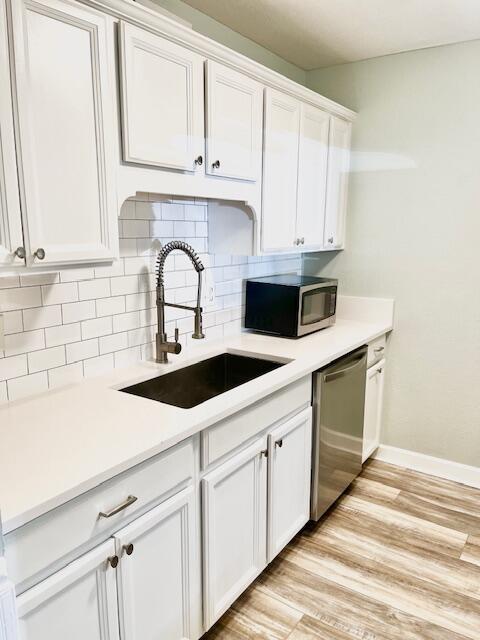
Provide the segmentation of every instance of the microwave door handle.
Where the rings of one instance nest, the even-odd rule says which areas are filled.
[[[365,361],[365,356],[363,353],[353,364],[346,367],[340,370],[324,375],[324,382],[327,383],[334,380],[345,376]]]

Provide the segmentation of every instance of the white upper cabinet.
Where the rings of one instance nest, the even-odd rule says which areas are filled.
[[[302,104],[301,108],[300,129],[297,204],[296,237],[299,239],[302,250],[320,249],[323,247],[324,235],[327,172],[330,114],[310,105]]]
[[[9,55],[7,42],[6,9],[5,0],[0,0],[0,266],[17,265],[23,264],[23,260],[17,257],[15,252],[23,243],[15,152],[12,104],[9,69]]]
[[[114,640],[119,640],[116,580],[115,572],[108,559],[114,557],[115,549],[113,540],[109,540],[16,598],[19,622],[19,640]]]
[[[326,208],[325,229],[325,248],[342,249],[344,245],[345,224],[350,163],[350,155],[351,133],[352,123],[332,115],[330,126]]]
[[[122,640],[153,640],[159,638],[163,640],[180,640],[198,637],[201,601],[200,575],[196,545],[196,525],[194,489],[189,487],[139,518],[116,534],[117,552],[120,562],[118,567],[120,627]]]
[[[120,23],[120,62],[122,85],[122,113],[124,160],[131,162],[192,172],[203,165],[204,146],[203,69],[204,59],[199,55],[168,40],[126,23]]]
[[[28,266],[93,262],[111,260],[118,254],[118,235],[114,164],[114,116],[109,60],[113,35],[111,18],[68,0],[16,0],[11,2],[19,132],[18,161],[20,167],[25,245]]]
[[[292,250],[295,246],[298,158],[300,116],[300,102],[287,95],[272,89],[265,89],[264,153],[264,162],[262,212],[262,249],[266,252]]]
[[[257,181],[261,179],[263,99],[263,86],[257,82],[238,72],[215,62],[210,61],[206,62],[206,144],[206,172],[212,175],[244,180]]]

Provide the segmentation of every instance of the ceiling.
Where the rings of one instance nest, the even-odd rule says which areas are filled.
[[[480,0],[183,0],[188,4],[303,69],[307,70],[401,52],[480,38]]]

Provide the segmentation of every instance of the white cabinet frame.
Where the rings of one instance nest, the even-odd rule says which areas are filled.
[[[15,149],[12,96],[11,90],[7,31],[6,0],[0,0],[0,266],[21,266],[25,261],[18,258],[14,253],[17,248],[23,246],[23,241],[17,170],[15,155]]]
[[[20,172],[21,197],[27,266],[38,267],[112,261],[118,254],[118,235],[115,160],[114,106],[112,81],[111,54],[113,47],[113,24],[111,18],[77,3],[61,0],[14,0],[11,4],[15,78],[16,88],[16,105],[18,116],[18,142],[17,149]],[[69,241],[62,244],[50,240],[45,234],[44,221],[51,212],[42,210],[38,169],[35,165],[37,145],[33,118],[34,114],[31,98],[32,83],[39,82],[38,78],[31,78],[28,12],[56,24],[62,24],[88,34],[90,46],[94,124],[95,128],[96,177],[98,185],[99,238],[93,243],[80,243],[73,233]],[[47,160],[57,166],[58,180],[61,181],[62,165],[66,158],[52,157]],[[57,221],[68,229],[68,216],[71,212],[66,204],[65,217]],[[34,254],[40,247],[45,251],[45,258],[41,260],[35,259]],[[77,185],[81,189],[81,174]],[[81,173],[81,164],[77,170]]]
[[[268,561],[271,562],[275,557],[310,519],[310,495],[312,444],[312,408],[309,407],[273,430],[268,437],[269,464],[268,479]],[[286,516],[282,519],[288,523],[286,528],[280,528],[279,521],[281,516]],[[291,474],[295,474],[295,479],[299,483],[288,486]],[[301,445],[295,452],[295,447],[299,442],[293,443],[295,437],[299,438]]]
[[[75,585],[84,578],[90,578],[94,584],[96,602],[77,603],[83,605],[97,608],[99,633],[98,638],[102,640],[119,640],[116,578],[115,571],[108,562],[108,558],[114,556],[115,552],[114,540],[108,540],[37,585],[17,597],[17,607],[19,623],[20,636],[22,640],[49,640],[50,636],[26,634],[24,629],[28,616],[59,595],[75,599]],[[81,624],[81,620],[69,619],[68,623],[74,627]],[[59,610],[58,615],[62,615],[64,610]],[[53,640],[62,640],[56,636]],[[71,594],[66,593],[70,588]]]
[[[133,571],[135,567],[137,547],[141,546],[141,539],[144,534],[151,532],[174,516],[180,516],[180,531],[182,555],[179,568],[181,575],[182,588],[181,615],[182,637],[186,640],[196,635],[197,605],[198,591],[196,583],[199,578],[197,570],[196,538],[197,532],[195,517],[196,508],[193,487],[188,487],[137,519],[114,535],[116,543],[116,551],[120,561],[118,568],[118,593],[120,620],[120,633],[122,640],[139,640],[138,625],[146,622],[139,621],[133,604],[135,600]],[[133,554],[129,557],[125,552],[124,545],[134,544]],[[141,585],[144,590],[155,591],[156,583]],[[168,540],[158,539],[158,545],[168,545]],[[166,580],[159,569],[158,581]],[[156,617],[158,612],[152,610],[152,617]],[[156,563],[153,556],[150,563]]]
[[[263,86],[254,80],[228,67],[209,60],[205,64],[206,82],[206,172],[211,175],[243,180],[261,181],[262,151],[263,100]],[[237,123],[226,121],[235,108],[235,104],[242,97],[247,100],[247,105],[242,113],[237,113],[238,119]],[[225,138],[232,138],[234,123],[239,130],[239,138],[229,147],[225,142]],[[224,90],[224,99],[227,95],[231,105],[220,102],[219,91]]]

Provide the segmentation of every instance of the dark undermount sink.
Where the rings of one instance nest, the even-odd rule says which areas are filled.
[[[228,353],[224,353],[194,364],[122,389],[121,391],[178,407],[188,409],[196,406],[210,399],[278,368],[287,363]]]

